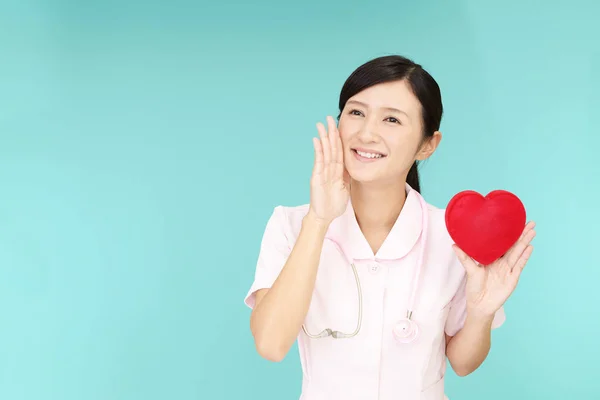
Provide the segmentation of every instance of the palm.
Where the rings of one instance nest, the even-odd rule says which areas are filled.
[[[530,244],[535,235],[534,223],[530,222],[525,228],[520,238],[506,254],[488,266],[480,266],[455,245],[454,247],[468,275],[466,289],[467,293],[467,307],[481,315],[491,316],[501,307],[512,293],[516,287],[521,273],[530,256],[533,249]]]
[[[337,216],[344,212],[349,196],[349,191],[343,179],[339,179],[336,177],[327,178],[318,174],[315,178],[313,185],[313,204],[319,204],[318,208],[319,214],[326,215]]]

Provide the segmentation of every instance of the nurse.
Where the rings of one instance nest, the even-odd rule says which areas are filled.
[[[442,137],[439,131],[443,110],[438,84],[421,66],[401,56],[385,56],[367,62],[351,74],[340,91],[338,124],[327,116],[327,127],[317,123],[318,138],[313,139],[315,157],[310,186],[310,203],[305,205],[275,207],[264,232],[253,282],[244,301],[252,309],[250,325],[258,353],[268,360],[281,361],[297,339],[303,374],[300,398],[306,400],[364,399],[443,400],[446,359],[459,376],[468,375],[481,365],[490,350],[491,330],[500,326],[505,318],[503,305],[515,288],[532,250],[531,242],[535,234],[533,221],[527,224],[520,239],[506,255],[490,265],[480,266],[456,247],[449,236],[444,223],[444,211],[425,202],[421,195],[417,164],[434,153]]]

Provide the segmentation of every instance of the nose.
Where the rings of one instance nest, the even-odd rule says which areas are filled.
[[[376,131],[376,121],[372,117],[368,116],[368,117],[364,118],[363,123],[358,134],[360,140],[366,143],[374,142],[377,136]]]

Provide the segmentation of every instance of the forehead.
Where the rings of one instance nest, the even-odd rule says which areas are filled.
[[[408,83],[404,80],[401,81],[387,82],[370,87],[358,93],[349,99],[364,103],[371,109],[395,108],[403,111],[408,114],[415,115],[420,112],[420,103],[412,91]]]

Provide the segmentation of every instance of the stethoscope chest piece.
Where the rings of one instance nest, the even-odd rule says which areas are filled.
[[[393,329],[393,333],[397,341],[401,343],[409,343],[414,341],[418,335],[419,330],[417,324],[408,318],[404,318],[396,323]]]

